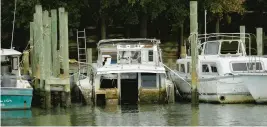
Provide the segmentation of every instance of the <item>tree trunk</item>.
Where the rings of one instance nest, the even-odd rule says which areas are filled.
[[[106,39],[106,25],[105,16],[101,16],[101,39]]]
[[[219,33],[220,31],[219,26],[220,28],[220,21],[219,16],[216,20],[216,26],[215,30],[216,28],[216,33]]]
[[[146,38],[147,36],[147,18],[148,18],[147,14],[144,13],[141,17],[140,26],[140,37],[142,38]]]

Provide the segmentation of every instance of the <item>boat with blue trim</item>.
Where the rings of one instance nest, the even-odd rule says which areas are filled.
[[[32,97],[33,93],[33,89],[28,80],[23,79],[20,71],[19,60],[22,53],[13,49],[1,49],[0,56],[1,54],[1,110],[10,109],[27,109],[31,108]]]

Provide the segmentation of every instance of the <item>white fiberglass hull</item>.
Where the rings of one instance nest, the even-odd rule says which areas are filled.
[[[267,75],[246,75],[250,78],[247,78],[246,83],[247,81],[247,87],[254,99],[257,103],[267,103]]]
[[[216,76],[218,77],[200,78],[199,77],[198,91],[200,95],[199,96],[199,100],[203,102],[218,103],[241,103],[254,102],[254,100],[246,86],[243,78],[245,78],[246,77],[238,76]],[[181,96],[186,99],[191,99],[191,79],[187,78],[186,76],[182,76],[185,81],[180,78],[176,76],[172,75],[172,79],[174,80],[176,87],[180,93]]]

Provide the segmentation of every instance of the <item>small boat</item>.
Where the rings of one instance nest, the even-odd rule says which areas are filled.
[[[156,39],[141,39],[135,38],[133,39],[108,39],[100,40],[97,45],[98,51],[98,58],[97,62],[92,65],[92,69],[91,75],[84,79],[79,80],[77,84],[85,84],[85,82],[91,84],[91,86],[85,85],[80,85],[84,88],[92,89],[91,95],[95,103],[98,103],[99,101],[108,103],[112,101],[116,104],[125,104],[148,103],[174,102],[174,86],[172,82],[168,79],[164,65],[162,62],[161,50],[159,47],[160,41]]]
[[[197,69],[198,77],[198,84],[199,100],[203,102],[226,103],[242,103],[258,101],[266,101],[267,94],[262,91],[267,91],[266,81],[267,83],[267,75],[266,71],[267,65],[267,58],[256,56],[247,55],[246,50],[245,44],[239,34],[240,33],[224,34],[216,33],[206,35],[206,38],[202,37],[205,35],[198,35],[200,51],[198,55],[198,65]],[[182,98],[191,99],[191,56],[187,56],[184,58],[177,60],[177,69],[171,75],[173,79]],[[246,34],[245,38],[250,41],[250,35]],[[204,38],[207,41],[203,41]]]
[[[1,110],[10,109],[27,109],[31,108],[32,97],[33,93],[33,89],[28,81],[23,79],[20,70],[19,62],[19,58],[21,54],[22,53],[13,49],[1,49],[1,100]]]

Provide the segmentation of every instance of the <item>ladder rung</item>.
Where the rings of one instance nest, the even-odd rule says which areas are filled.
[[[81,33],[86,31],[78,31],[78,33]]]
[[[77,37],[80,38],[87,38],[85,37]]]
[[[85,48],[77,48],[80,49],[87,49]]]
[[[83,56],[87,54],[80,54],[78,55],[83,55]]]

